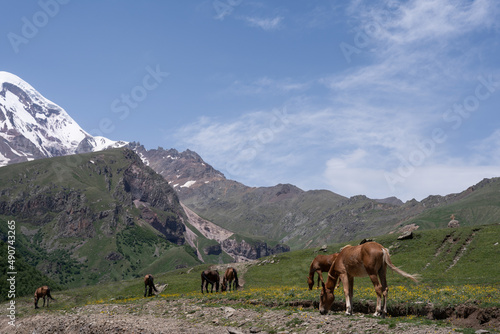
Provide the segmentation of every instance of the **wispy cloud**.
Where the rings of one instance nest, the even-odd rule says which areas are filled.
[[[311,86],[311,82],[302,82],[293,80],[290,78],[275,79],[265,76],[250,82],[246,82],[239,80],[234,81],[224,92],[234,95],[280,95],[295,92],[300,92],[306,90]]]
[[[281,16],[279,16],[272,18],[250,17],[244,17],[244,20],[251,26],[260,28],[267,31],[279,29],[281,27],[283,19],[285,19]]]

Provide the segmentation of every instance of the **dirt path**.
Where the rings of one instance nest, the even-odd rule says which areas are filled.
[[[89,305],[72,309],[68,311],[60,310],[54,311],[40,310],[37,314],[16,319],[15,329],[8,324],[8,320],[4,315],[0,320],[0,333],[38,334],[53,333],[182,333],[190,334],[195,333],[307,333],[396,333],[415,334],[434,333],[441,334],[453,332],[454,328],[450,325],[444,326],[403,322],[404,318],[387,322],[361,314],[348,317],[338,313],[325,316],[313,309],[292,308],[285,310],[279,310],[262,307],[243,308],[226,306],[208,306],[196,300],[186,299],[171,301],[155,298],[136,303],[122,304],[109,304]]]

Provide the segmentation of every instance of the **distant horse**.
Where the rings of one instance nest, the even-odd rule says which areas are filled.
[[[47,307],[49,307],[49,298],[53,300],[56,300],[51,296],[50,292],[50,288],[47,286],[43,286],[38,288],[37,288],[34,295],[34,301],[35,309],[39,308],[38,305],[38,300],[41,298],[43,298],[43,307],[45,306],[46,296],[47,298]]]
[[[153,295],[153,290],[156,292],[158,292],[154,284],[154,279],[152,275],[150,274],[149,274],[144,277],[144,281],[145,287],[144,297]],[[149,286],[149,290],[148,292],[148,288]]]
[[[208,294],[209,290],[208,292],[208,284],[211,284],[211,290],[210,292],[213,292],[214,286],[215,284],[216,288],[216,292],[219,292],[220,277],[218,271],[214,270],[206,270],[201,273],[201,281],[202,279],[201,287],[201,292],[203,293],[204,286]]]
[[[230,267],[226,269],[223,279],[221,290],[223,292],[227,290],[231,291],[231,285],[233,292],[235,289],[236,291],[239,286],[238,278],[236,269],[232,267]]]
[[[343,248],[329,270],[326,285],[322,281],[322,286],[319,309],[321,314],[327,314],[334,300],[334,289],[338,279],[340,278],[343,284],[346,303],[346,315],[352,315],[352,309],[353,287],[354,277],[360,277],[369,276],[374,286],[377,297],[377,304],[374,316],[381,316],[384,318],[387,312],[387,304],[388,288],[386,280],[386,270],[388,266],[397,273],[418,283],[417,275],[411,275],[396,267],[391,261],[388,249],[375,242],[369,242],[356,246],[347,246]],[[378,278],[380,276],[380,283]]]
[[[312,290],[314,283],[314,274],[316,273],[318,274],[317,287],[319,288],[320,281],[324,283],[322,272],[328,272],[332,264],[338,256],[338,252],[330,255],[317,255],[311,263],[310,267],[309,272],[308,280],[309,290]]]

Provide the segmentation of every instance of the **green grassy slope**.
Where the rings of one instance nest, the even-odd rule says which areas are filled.
[[[146,273],[156,273],[172,270],[179,266],[192,266],[200,262],[191,248],[174,244],[144,220],[141,211],[132,204],[133,195],[128,192],[124,174],[133,165],[142,170],[147,182],[153,185],[153,192],[164,192],[156,197],[167,202],[167,195],[175,199],[175,191],[169,187],[166,181],[152,171],[150,177],[148,170],[130,150],[116,149],[101,152],[39,160],[7,166],[0,168],[0,240],[7,240],[7,221],[15,220],[16,234],[15,244],[17,257],[24,259],[28,267],[18,268],[19,275],[23,277],[35,273],[40,277],[46,276],[50,278],[49,284],[68,288],[108,281],[120,281],[127,278],[138,277]],[[166,210],[159,209],[151,204],[150,208],[160,221],[176,221],[183,212],[178,201],[172,200],[171,205],[160,203]],[[19,294],[32,293],[32,287],[19,280]],[[6,297],[2,294],[0,300]],[[172,260],[173,255],[177,260]]]
[[[474,226],[479,225],[492,224],[500,222],[500,178],[494,178],[490,179],[486,179],[458,195],[459,199],[448,204],[448,203],[427,210],[421,214],[404,223],[414,223],[426,229],[445,227],[450,220],[451,214],[455,215],[461,226]]]
[[[483,226],[479,228],[469,227],[454,229],[444,229],[416,232],[413,240],[398,241],[394,235],[385,235],[375,240],[391,250],[392,263],[409,273],[421,275],[419,289],[439,289],[446,286],[455,286],[459,289],[465,285],[491,286],[494,290],[500,288],[498,279],[500,271],[497,261],[500,255],[500,245],[496,243],[500,238],[500,224]],[[306,279],[310,262],[318,254],[317,249],[306,249],[273,256],[247,266],[247,270],[239,275],[245,282],[244,291],[251,291],[255,289],[270,289],[274,287],[307,288]],[[103,284],[59,292],[65,300],[60,307],[66,307],[99,301],[122,300],[141,297],[144,287],[141,278]],[[167,272],[155,276],[156,285],[169,284],[163,293],[170,295],[175,294],[180,295],[200,292],[200,273],[209,265],[199,265]],[[406,286],[410,289],[416,286],[413,282],[396,274],[388,269],[388,286]],[[366,287],[371,291],[372,285],[369,278],[355,278],[355,286],[362,289]],[[328,247],[329,252],[336,251],[346,244],[333,244]],[[466,245],[461,257],[451,266],[464,245]],[[312,291],[311,295],[316,299],[317,292]],[[350,243],[355,244],[360,240],[355,240]]]

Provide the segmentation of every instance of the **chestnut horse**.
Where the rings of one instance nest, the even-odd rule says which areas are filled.
[[[322,275],[323,272],[328,272],[332,264],[338,256],[338,252],[330,255],[317,255],[311,263],[310,267],[309,272],[308,280],[309,290],[312,290],[314,283],[314,274],[316,273],[318,274],[317,287],[319,288],[320,281],[324,283]]]
[[[214,270],[206,270],[201,273],[201,281],[202,279],[201,288],[201,292],[203,293],[204,286],[208,294],[208,284],[211,284],[211,291],[209,292],[213,292],[214,284],[216,287],[216,292],[219,292],[220,277],[218,271]]]
[[[34,301],[35,309],[39,308],[38,305],[38,300],[41,298],[43,298],[43,306],[45,306],[46,296],[47,298],[47,307],[49,307],[49,298],[53,300],[56,300],[51,296],[50,292],[50,288],[47,286],[43,286],[38,288],[37,288],[34,295]]]
[[[144,297],[153,295],[153,290],[156,292],[158,292],[154,284],[154,279],[152,275],[150,274],[146,275],[145,274],[144,280],[145,288]],[[148,288],[149,286],[149,290],[148,292]]]
[[[411,275],[396,267],[391,261],[388,249],[375,242],[369,242],[356,246],[347,246],[343,248],[329,270],[326,284],[322,283],[319,309],[321,314],[327,314],[334,300],[334,289],[338,279],[340,278],[343,284],[346,303],[346,315],[352,315],[352,309],[353,287],[354,277],[360,277],[369,276],[374,286],[377,297],[377,302],[375,316],[381,316],[384,318],[387,312],[387,304],[388,288],[386,278],[386,270],[388,266],[397,273],[418,283],[417,275]]]
[[[221,289],[222,292],[225,292],[227,290],[231,291],[231,285],[233,291],[237,289],[239,286],[238,278],[236,269],[232,267],[228,267],[230,268],[227,268],[224,275],[222,284]]]

